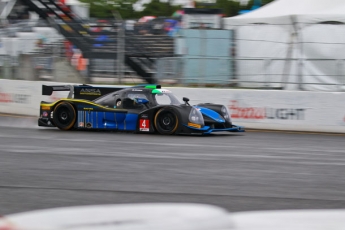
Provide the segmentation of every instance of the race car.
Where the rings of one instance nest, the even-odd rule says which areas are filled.
[[[66,85],[58,86],[52,86],[42,85],[42,95],[50,95],[55,91],[70,91],[67,98],[58,100],[53,103],[42,101],[40,105],[40,115],[38,121],[38,126],[52,127],[56,127],[62,130],[71,130],[75,129],[84,130],[94,129],[99,130],[129,131],[137,133],[156,133],[168,135],[175,134],[209,134],[213,132],[225,131],[232,132],[244,132],[243,127],[232,124],[229,111],[227,107],[223,105],[209,103],[205,103],[191,106],[188,98],[183,97],[183,104],[174,96],[170,90],[162,89],[160,85],[140,85],[132,87],[119,88],[113,87],[104,87],[85,85],[78,85],[70,86]]]

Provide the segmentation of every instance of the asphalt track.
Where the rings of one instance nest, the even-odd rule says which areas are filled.
[[[264,210],[283,209],[310,209],[345,208],[345,135],[330,135],[272,132],[248,132],[241,134],[212,135],[207,137],[146,135],[106,132],[65,132],[54,129],[44,129],[36,126],[36,120],[29,118],[0,117],[0,215],[38,209],[78,205],[120,203],[173,202],[187,202],[213,204],[224,207],[230,211]]]

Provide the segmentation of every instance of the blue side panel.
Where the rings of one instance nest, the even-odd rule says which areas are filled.
[[[98,126],[98,119],[97,121],[98,113],[96,112],[91,112],[92,127],[96,128],[96,129],[100,128]]]
[[[126,117],[124,121],[124,122],[118,124],[118,128],[119,130],[134,131],[136,130],[136,125],[138,118],[138,114],[133,114],[127,113]]]
[[[123,124],[127,118],[127,113],[121,112],[110,112],[90,111],[86,111],[82,110],[84,111],[78,111],[78,128],[83,128],[104,129],[117,129],[126,130]],[[131,126],[130,125],[131,129],[129,130],[133,130]]]
[[[108,112],[104,112],[103,115],[104,116],[103,120],[104,128],[109,129],[116,129],[123,130],[121,127],[121,123],[122,125],[125,119],[127,113],[120,113]]]
[[[84,126],[83,117],[84,119],[83,112],[84,111],[78,111],[78,118],[77,125],[79,128],[83,128]]]
[[[91,113],[91,112],[86,111],[85,114],[85,119],[87,124],[90,123],[91,123],[91,118],[90,120],[91,115],[90,117]]]
[[[137,127],[138,115],[139,114],[127,114],[125,122],[126,122],[126,130],[135,131]]]
[[[104,121],[105,116],[105,112],[95,112],[96,116],[97,126],[99,129],[103,129],[105,128]]]
[[[82,116],[81,118],[83,126],[82,127],[91,128],[98,128],[98,124],[96,119],[97,117],[97,112],[91,111],[80,111],[78,112],[82,114]],[[80,124],[79,123],[79,127],[81,127]]]
[[[101,112],[93,111],[95,112],[91,112],[90,117],[92,118],[90,118],[91,120],[92,128],[99,129],[105,128],[104,127],[102,120]]]
[[[103,120],[105,128],[108,129],[117,129],[117,125],[115,121],[116,114],[114,113],[108,112],[104,112],[104,120]]]

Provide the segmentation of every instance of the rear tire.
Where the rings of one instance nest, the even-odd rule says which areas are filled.
[[[157,131],[161,134],[167,135],[171,135],[175,133],[179,125],[179,120],[176,112],[171,108],[161,108],[156,114],[154,120],[154,125]]]
[[[54,112],[53,122],[59,129],[64,130],[68,130],[72,129],[76,121],[76,112],[74,107],[69,103],[65,102],[61,102],[55,107]]]

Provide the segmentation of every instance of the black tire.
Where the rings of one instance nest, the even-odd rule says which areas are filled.
[[[156,114],[154,120],[154,125],[157,131],[161,134],[167,135],[171,135],[175,133],[178,128],[179,124],[179,119],[176,112],[171,108],[161,108]]]
[[[73,128],[76,121],[76,113],[75,108],[69,103],[65,102],[61,102],[55,107],[54,112],[53,121],[56,127],[57,126],[59,129],[64,130],[69,130]]]

